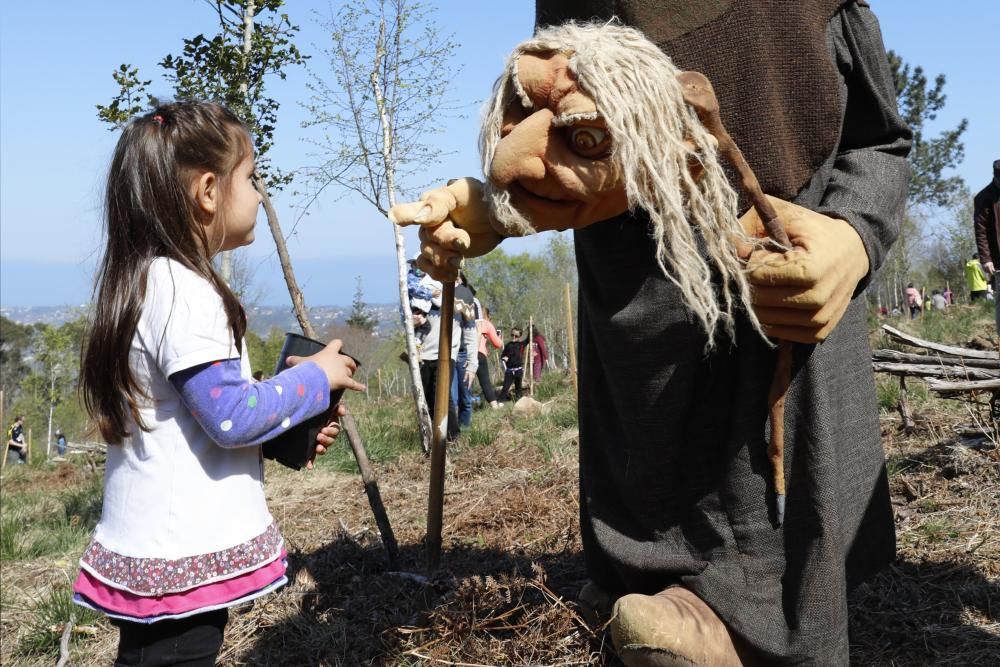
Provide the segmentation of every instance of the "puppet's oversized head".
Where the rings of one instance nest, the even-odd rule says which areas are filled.
[[[513,234],[547,230],[579,229],[633,209],[646,211],[663,274],[680,287],[685,300],[711,337],[719,323],[731,331],[734,299],[749,307],[749,291],[735,250],[737,242],[746,240],[736,216],[737,198],[719,165],[715,141],[684,101],[678,70],[664,53],[638,31],[615,23],[569,24],[545,28],[514,49],[488,103],[481,133],[481,150],[486,181],[486,196],[493,219]],[[718,293],[713,285],[713,272],[722,280]]]

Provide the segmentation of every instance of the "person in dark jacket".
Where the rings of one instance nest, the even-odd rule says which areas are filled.
[[[522,333],[518,327],[511,327],[510,340],[505,346],[501,354],[501,361],[504,365],[505,371],[503,385],[498,398],[502,401],[511,401],[511,389],[513,388],[515,400],[521,398],[524,371],[523,358],[525,343],[521,339]]]
[[[1000,159],[993,162],[993,177],[990,183],[974,197],[974,228],[980,262],[988,278],[994,282],[994,295],[1000,288],[1000,280],[997,268],[1000,263],[1000,246],[998,246],[998,226],[1000,226]],[[1000,298],[997,298],[996,320],[998,333],[1000,333]]]

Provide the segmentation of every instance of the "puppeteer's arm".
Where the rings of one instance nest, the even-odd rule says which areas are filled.
[[[825,189],[817,210],[809,210],[788,202],[772,199],[794,247],[786,253],[762,249],[753,251],[748,260],[748,279],[754,287],[754,310],[765,331],[774,338],[803,343],[820,343],[833,332],[851,301],[865,288],[896,238],[905,206],[910,171],[906,160],[912,134],[897,113],[895,93],[877,21],[869,9],[850,2],[830,23],[829,36],[833,43],[838,67],[844,73],[847,99],[841,140],[830,173],[816,176],[825,180]],[[763,235],[757,211],[750,210],[740,221],[751,235]]]
[[[841,141],[829,184],[817,212],[847,221],[860,236],[869,259],[869,272],[856,288],[855,295],[865,288],[874,272],[879,268],[898,233],[906,201],[910,172],[906,158],[910,148],[912,133],[898,113],[894,86],[877,20],[870,9],[851,2],[830,25],[839,67],[846,72],[847,104]]]

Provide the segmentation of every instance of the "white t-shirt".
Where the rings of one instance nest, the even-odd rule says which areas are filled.
[[[262,535],[273,522],[263,492],[263,465],[259,447],[222,448],[209,438],[191,414],[168,379],[171,374],[210,361],[240,358],[244,378],[252,377],[245,345],[241,356],[235,346],[220,296],[208,281],[174,261],[159,257],[150,265],[145,299],[130,353],[131,368],[139,387],[150,399],[140,399],[140,413],[148,432],[131,423],[124,443],[108,447],[102,516],[95,530],[95,539],[105,548],[122,555],[137,558],[179,559],[228,549]],[[264,555],[265,562],[279,554]]]

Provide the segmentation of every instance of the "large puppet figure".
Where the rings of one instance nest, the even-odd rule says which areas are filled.
[[[863,1],[736,1],[613,2],[616,14],[645,33],[613,23],[576,24],[567,21],[610,17],[609,2],[539,2],[537,35],[515,49],[486,109],[481,145],[486,184],[464,178],[392,210],[394,222],[421,224],[422,267],[442,279],[453,279],[461,258],[487,253],[506,237],[544,230],[574,229],[579,276],[581,537],[591,582],[580,597],[593,603],[616,600],[611,630],[619,654],[627,665],[848,664],[847,591],[894,556],[894,539],[861,291],[895,237],[905,197],[909,132],[900,119],[877,23]],[[762,235],[761,222],[726,182],[713,138],[684,100],[682,69],[703,71],[717,91],[723,119],[778,210],[793,247],[787,254],[747,238]],[[780,526],[769,503],[768,392],[777,352],[764,334],[797,342],[784,422],[789,510]]]

